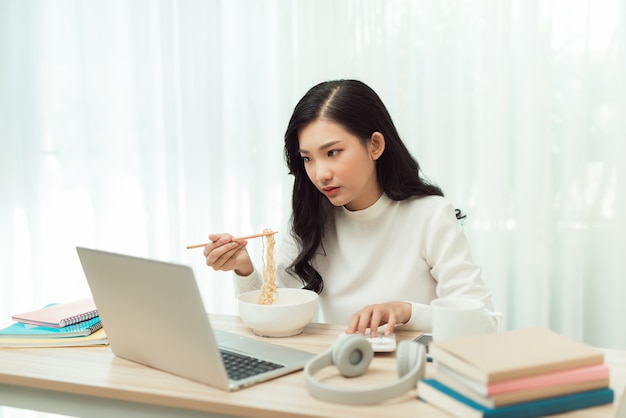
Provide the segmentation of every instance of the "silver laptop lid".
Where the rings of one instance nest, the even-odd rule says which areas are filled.
[[[233,390],[302,369],[313,354],[263,342],[221,331],[213,333],[192,269],[187,266],[81,247],[76,248],[113,353],[120,357],[226,390]],[[226,341],[227,349],[249,355],[266,354],[265,360],[276,362],[285,367],[241,381],[229,381],[216,340],[216,334]]]

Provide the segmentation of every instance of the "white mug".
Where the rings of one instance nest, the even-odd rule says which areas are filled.
[[[432,317],[432,333],[434,341],[439,341],[467,336],[484,334],[487,330],[486,325],[491,318],[495,318],[497,323],[497,331],[500,332],[504,317],[502,313],[488,311],[482,301],[476,299],[464,298],[442,298],[431,301]]]

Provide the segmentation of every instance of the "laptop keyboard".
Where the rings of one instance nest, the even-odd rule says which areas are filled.
[[[282,365],[258,359],[258,358],[248,356],[220,349],[224,364],[229,378],[236,381],[268,371],[284,367]]]

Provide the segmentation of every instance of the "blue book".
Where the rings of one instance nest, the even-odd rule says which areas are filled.
[[[20,322],[17,322],[3,329],[0,329],[0,339],[5,338],[58,338],[71,337],[88,336],[103,327],[99,316],[94,317],[94,318],[61,328],[57,328],[31,325]]]
[[[417,397],[456,417],[469,418],[481,418],[485,417],[496,418],[531,418],[560,413],[596,406],[613,402],[614,396],[613,390],[609,387],[533,401],[493,408],[488,408],[475,402],[446,386],[434,379],[425,379],[418,382]]]

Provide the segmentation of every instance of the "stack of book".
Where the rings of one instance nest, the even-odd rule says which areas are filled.
[[[429,349],[434,361],[435,377],[419,381],[417,393],[419,398],[457,417],[536,417],[559,413],[611,403],[614,397],[613,391],[609,386],[609,369],[604,363],[603,352],[542,327],[522,329],[431,343]]]
[[[40,309],[13,315],[12,319],[16,322],[7,327],[0,330],[0,348],[52,347],[73,346],[104,345],[109,344],[93,299],[82,299],[76,301],[58,304],[52,304]]]

